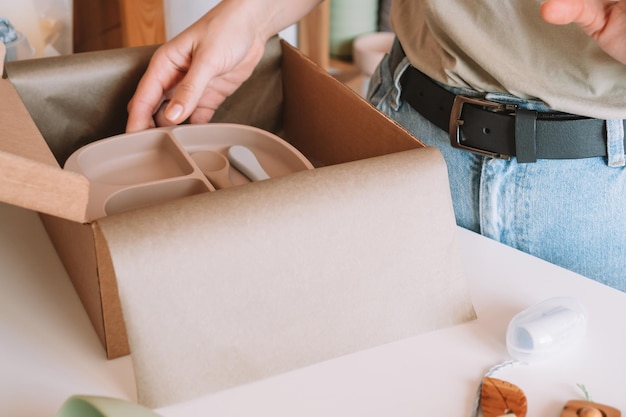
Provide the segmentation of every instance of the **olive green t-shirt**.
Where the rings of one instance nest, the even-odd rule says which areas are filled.
[[[392,25],[412,65],[446,85],[471,88],[483,92],[505,92],[524,98],[541,100],[555,110],[603,119],[626,119],[626,66],[610,57],[575,24],[558,26],[547,23],[540,16],[540,0],[393,0],[391,14]]]

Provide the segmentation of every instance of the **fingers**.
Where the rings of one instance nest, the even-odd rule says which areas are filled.
[[[140,83],[133,97],[128,105],[128,118],[126,126],[126,132],[132,132],[146,129],[156,126],[152,117],[162,99],[161,88],[150,88],[151,81],[145,77]]]
[[[583,6],[583,2],[578,0],[547,0],[541,6],[541,14],[544,19],[545,20],[550,23],[560,25],[572,23],[581,13]]]
[[[172,124],[179,124],[188,118],[196,108],[201,97],[213,77],[211,69],[209,65],[204,65],[198,57],[190,66],[189,70],[175,90],[174,94],[165,109],[164,116],[167,121]]]
[[[228,26],[229,30],[223,30],[222,19],[217,19],[209,12],[200,20],[156,51],[128,106],[129,115],[127,125],[127,131],[135,131],[155,126],[154,117],[158,126],[179,124],[188,119],[193,123],[207,123],[211,118],[216,108],[249,77],[263,55],[265,39],[258,38],[256,30],[232,30],[242,26],[238,24],[239,14],[234,10],[229,18],[237,20]],[[165,102],[164,108],[159,107]]]
[[[189,121],[191,124],[202,123],[206,123],[211,120],[216,110],[211,108],[202,108],[198,107],[190,116]]]
[[[605,6],[607,2],[602,0],[548,0],[542,4],[541,9],[542,16],[547,22],[560,25],[575,23],[581,25],[587,32],[598,31],[605,20]]]
[[[198,105],[200,99],[217,70],[209,59],[217,54],[209,53],[197,54],[193,47],[193,41],[181,38],[162,47],[155,53],[146,72],[138,84],[136,91],[128,106],[128,118],[126,131],[130,132],[155,127],[155,118],[158,126],[179,124],[187,119]]]
[[[622,64],[626,64],[626,50],[623,46],[626,38],[626,0],[548,0],[542,4],[541,11],[542,16],[547,22],[555,24],[563,24],[576,23],[610,56]]]
[[[127,107],[128,113],[128,118],[126,128],[127,133],[155,127],[153,116],[157,111],[164,99],[164,92],[166,89],[161,80],[166,69],[170,67],[157,51],[153,57],[149,66],[139,83],[133,96]]]

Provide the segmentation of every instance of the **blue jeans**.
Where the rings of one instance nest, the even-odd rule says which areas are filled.
[[[368,98],[377,108],[401,124],[427,145],[437,147],[442,153],[448,166],[451,191],[457,223],[461,226],[620,290],[626,291],[626,169],[624,165],[623,126],[621,121],[608,121],[608,157],[566,160],[539,160],[535,163],[519,164],[514,157],[507,161],[478,155],[451,147],[448,134],[431,123],[400,99],[401,87],[398,80],[409,63],[405,58],[392,73],[386,57],[370,79]],[[508,98],[524,107],[541,110],[542,103]]]

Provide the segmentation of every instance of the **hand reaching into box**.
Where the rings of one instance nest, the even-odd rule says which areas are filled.
[[[218,106],[248,78],[262,57],[265,44],[270,37],[298,20],[317,4],[320,0],[303,0],[296,2],[289,0],[273,1],[243,0],[223,0],[183,32],[157,50],[133,97],[128,106],[129,114],[126,131],[131,132],[151,127],[178,124],[189,118],[190,123],[204,123],[209,122]]]

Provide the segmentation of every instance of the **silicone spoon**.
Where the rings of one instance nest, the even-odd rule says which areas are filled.
[[[228,159],[233,166],[239,171],[252,181],[259,181],[271,178],[270,177],[263,168],[254,154],[249,148],[241,145],[230,146],[228,153]]]
[[[212,151],[200,151],[189,154],[196,164],[211,183],[216,189],[221,189],[229,187],[233,185],[229,175],[230,169],[230,165],[225,156],[218,152]]]

